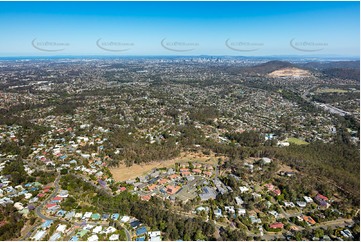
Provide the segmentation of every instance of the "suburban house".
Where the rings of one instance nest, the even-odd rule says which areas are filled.
[[[249,191],[249,188],[245,186],[243,186],[239,187],[239,188],[242,194],[243,193]]]
[[[312,203],[313,201],[313,199],[311,197],[305,196],[303,197],[306,202],[308,203]]]
[[[193,169],[192,172],[197,174],[201,174],[203,172],[199,169]]]
[[[276,222],[276,223],[271,224],[270,223],[269,228],[274,229],[283,229],[284,225],[284,224],[280,222]]]
[[[327,197],[320,194],[317,194],[314,198],[314,199],[318,205],[322,206],[320,207],[325,207],[327,208],[331,205],[327,202],[329,199]]]
[[[157,187],[157,185],[155,184],[150,185],[148,187],[149,191],[154,191]]]
[[[214,211],[214,215],[217,217],[222,217],[222,210],[218,208],[215,210]]]
[[[170,185],[166,187],[166,190],[168,194],[172,195],[179,191],[181,187],[179,186],[172,186]]]
[[[151,231],[153,232],[148,232],[148,236],[150,241],[161,241],[161,232],[159,231]]]
[[[270,158],[264,157],[261,159],[261,164],[266,165],[266,164],[270,164],[272,161]]]
[[[313,225],[317,223],[314,221],[312,217],[308,216],[304,216],[302,217],[304,221],[311,225]]]
[[[144,234],[148,232],[147,231],[146,227],[141,227],[136,230],[136,235],[139,236]]]
[[[240,206],[245,202],[239,197],[235,197],[236,204],[239,206]]]
[[[302,201],[298,201],[296,202],[299,207],[304,208],[306,207],[307,203]]]
[[[234,215],[235,211],[234,206],[225,206],[225,211],[229,213],[233,213]]]
[[[190,176],[191,174],[191,172],[187,171],[183,171],[185,172],[181,172],[181,174],[183,177],[186,176]]]
[[[291,207],[291,208],[295,207],[295,204],[293,202],[289,202],[285,201],[284,203],[285,207]]]
[[[246,215],[246,209],[244,208],[238,208],[237,210],[237,214],[240,216],[242,216]]]

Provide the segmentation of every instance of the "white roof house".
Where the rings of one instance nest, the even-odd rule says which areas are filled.
[[[341,235],[347,238],[354,238],[354,237],[349,229],[344,229],[346,230],[341,231]]]
[[[125,223],[129,221],[130,219],[130,217],[128,216],[123,216],[121,220],[120,221],[120,222]]]
[[[210,210],[208,209],[210,208],[201,206],[197,208],[196,207],[196,211],[201,212],[199,211],[204,211],[208,212]]]
[[[243,204],[245,202],[239,197],[235,197],[236,204],[239,206]]]
[[[249,191],[249,187],[248,189],[246,186],[243,186],[239,187],[239,188],[242,194],[243,193]]]
[[[240,214],[242,216],[246,214],[246,209],[242,208],[239,208],[237,211],[239,216]]]
[[[64,198],[68,197],[69,194],[67,190],[60,190],[58,194],[58,196]]]
[[[113,233],[117,230],[113,227],[111,226],[110,226],[109,227],[105,229],[105,232],[106,234]]]
[[[83,217],[83,219],[89,219],[91,217],[92,213],[93,212],[86,212]]]
[[[79,213],[76,213],[74,217],[78,219],[83,217],[83,215],[80,211]]]
[[[307,203],[302,201],[298,201],[296,202],[298,206],[302,208],[306,207]]]
[[[32,195],[31,193],[26,193],[24,194],[25,198],[25,199],[29,199],[33,196]]]
[[[161,241],[161,231],[151,231],[153,232],[148,232],[148,235],[150,239],[150,241]]]
[[[219,209],[214,210],[214,215],[217,217],[222,217],[222,210],[218,208]]]
[[[279,146],[286,147],[290,145],[290,143],[285,141],[278,141],[277,144]]]
[[[22,210],[24,208],[22,203],[20,202],[16,202],[14,205],[14,207],[18,210]]]
[[[285,200],[284,205],[287,207],[293,207],[291,208],[295,207],[295,204],[292,202],[286,202]]]
[[[92,232],[97,234],[102,231],[102,226],[96,226],[93,230]]]
[[[57,241],[61,236],[61,234],[59,233],[54,233],[49,239],[49,241]]]
[[[81,154],[81,158],[82,157],[86,159],[89,159],[90,158],[90,154]]]
[[[268,213],[272,215],[276,218],[279,216],[278,212],[277,212],[273,210],[268,212]]]
[[[235,213],[234,206],[225,206],[225,211],[229,213]]]
[[[119,234],[114,234],[110,236],[109,239],[111,241],[119,241]]]
[[[39,230],[33,237],[33,238],[35,241],[39,241],[45,236],[46,232],[47,231],[41,230]]]
[[[22,190],[23,190],[25,189],[21,186],[23,185],[19,185],[15,186],[15,189]]]
[[[86,224],[84,227],[85,230],[90,230],[94,227],[96,226],[91,224]]]
[[[97,235],[93,235],[89,237],[87,241],[98,241],[99,239]]]
[[[270,158],[264,157],[261,159],[261,162],[264,164],[270,164],[272,161]]]
[[[313,199],[311,197],[305,196],[303,197],[306,202],[308,203],[312,203],[313,201]]]
[[[59,225],[56,230],[58,232],[64,233],[66,229],[67,226],[63,224],[59,224]]]

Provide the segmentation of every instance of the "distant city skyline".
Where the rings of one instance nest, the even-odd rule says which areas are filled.
[[[175,56],[179,55],[194,56],[204,55],[245,56],[343,56],[359,57],[360,49],[360,10],[359,2],[0,2],[0,56],[60,56],[79,55],[120,56],[140,56],[144,55]]]

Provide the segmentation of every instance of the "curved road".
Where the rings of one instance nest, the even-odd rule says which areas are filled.
[[[57,177],[54,181],[54,190],[52,194],[47,198],[38,206],[35,209],[35,214],[42,219],[47,220],[53,220],[57,218],[55,218],[46,216],[41,213],[42,207],[51,199],[55,197],[59,189],[59,182],[61,177],[59,173]],[[37,229],[38,225],[34,225],[30,230],[23,238],[22,240],[26,240],[31,236],[35,229],[36,227]]]
[[[44,205],[50,200],[55,197],[58,192],[59,188],[59,182],[61,177],[60,174],[59,174],[55,180],[54,183],[54,190],[52,194],[48,197],[37,207],[36,206],[35,212],[37,215],[39,217],[45,220],[53,220],[57,218],[52,217],[48,217],[42,214],[41,211]]]
[[[42,213],[43,206],[50,200],[56,196],[59,190],[59,183],[61,176],[59,173],[57,177],[54,181],[54,190],[52,194],[43,201],[40,205],[36,207],[35,212],[35,214],[39,217],[44,220],[57,220],[55,219],[61,220],[61,221],[66,223],[70,223],[70,222],[63,219],[60,219],[57,217],[48,216],[43,214]],[[36,224],[30,230],[23,238],[22,240],[26,240],[32,235],[34,231],[34,230],[40,225]],[[99,223],[93,222],[87,222],[87,224],[94,225],[109,225],[109,223],[103,222]],[[131,241],[131,237],[130,233],[125,227],[121,226],[125,231],[127,238],[128,241]],[[81,226],[84,222],[75,222],[74,225],[77,226]]]

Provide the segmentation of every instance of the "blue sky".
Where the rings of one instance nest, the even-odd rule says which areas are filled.
[[[17,56],[32,55],[36,56],[53,55],[236,55],[251,56],[274,55],[320,55],[359,56],[360,49],[359,2],[0,2],[0,56]]]

